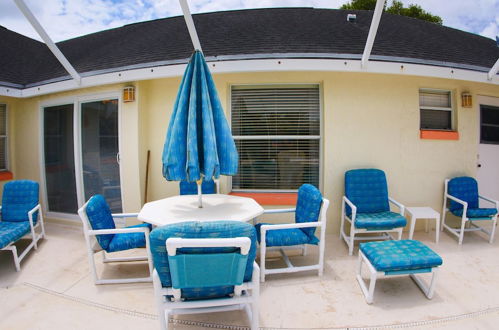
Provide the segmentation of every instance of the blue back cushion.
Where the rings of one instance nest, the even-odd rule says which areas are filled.
[[[197,195],[198,193],[197,187],[197,183],[195,182],[180,181],[179,185],[180,191],[180,195]],[[203,179],[202,183],[201,188],[203,194],[215,194],[216,192],[214,180],[204,181]]]
[[[224,238],[249,237],[251,241],[251,247],[249,253],[244,275],[244,282],[250,281],[252,276],[253,268],[253,264],[256,254],[256,232],[253,226],[245,222],[233,221],[215,221],[203,222],[194,221],[190,222],[185,222],[158,227],[151,232],[150,237],[150,243],[154,266],[158,273],[163,287],[171,287],[172,285],[167,253],[166,248],[166,240],[171,237],[190,238]],[[222,296],[230,293],[233,288],[219,287],[204,291],[194,289],[190,290],[184,290],[183,294],[191,297],[202,298],[203,294],[210,296]],[[231,252],[235,249],[227,248],[184,248],[176,251],[179,253],[190,254],[217,253]]]
[[[451,179],[448,183],[448,194],[451,195],[468,203],[468,208],[478,208],[479,206],[478,187],[477,182],[474,178],[468,177],[458,177]],[[462,205],[456,202],[451,200],[450,205],[450,210],[453,211],[464,209]]]
[[[295,223],[311,222],[315,222],[319,221],[319,216],[322,203],[322,196],[319,190],[314,186],[310,184],[304,184],[298,189],[298,194],[295,217]],[[315,226],[310,228],[300,228],[309,238],[313,238],[316,228]]]
[[[25,221],[29,221],[28,212],[36,206],[39,202],[39,183],[29,180],[16,180],[8,182],[4,186],[2,200],[2,221],[14,222]],[[33,216],[33,221],[36,223],[38,212],[35,212]]]
[[[86,212],[89,221],[91,226],[93,230],[106,229],[116,229],[115,225],[110,208],[102,195],[95,195],[90,198],[87,205]],[[105,250],[107,249],[115,234],[107,234],[105,235],[96,235],[97,240],[101,247]]]
[[[385,174],[382,170],[374,169],[356,169],[354,170],[350,170],[345,173],[345,195],[357,208],[357,213],[372,213],[389,211],[388,192],[387,183]],[[347,206],[347,214],[351,213],[350,207]]]

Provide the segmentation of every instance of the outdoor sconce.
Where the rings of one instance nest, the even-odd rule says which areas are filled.
[[[462,107],[467,108],[471,108],[472,106],[472,97],[471,93],[467,92],[463,92],[461,95]]]
[[[135,100],[135,87],[133,86],[125,86],[123,90],[123,100],[125,103],[128,102],[134,102]]]

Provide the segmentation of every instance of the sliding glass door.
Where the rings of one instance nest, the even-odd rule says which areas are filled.
[[[44,153],[45,179],[47,199],[47,212],[70,214],[76,214],[78,208],[86,202],[92,195],[99,194],[104,196],[114,214],[122,211],[121,187],[119,159],[118,108],[118,98],[113,98],[79,103],[75,111],[75,104],[70,104],[46,107],[43,110]]]
[[[61,213],[76,213],[78,206],[75,173],[74,142],[74,104],[67,104],[65,105],[46,107],[44,110],[44,143],[45,175],[46,190],[48,206],[46,211]]]
[[[83,170],[83,183],[85,200],[96,194],[100,194],[104,196],[114,214],[122,212],[121,192],[119,164],[118,123],[118,99],[113,100],[106,100],[83,103],[81,105],[81,142]]]

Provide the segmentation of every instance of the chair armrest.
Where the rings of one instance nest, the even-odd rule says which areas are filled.
[[[40,211],[41,209],[41,205],[39,204],[37,204],[34,208],[29,211],[28,212],[28,217],[30,224],[31,229],[35,228],[34,227],[33,219],[33,215],[36,211]]]
[[[499,201],[495,200],[492,199],[481,195],[479,195],[479,198],[486,201],[491,203],[495,205],[496,207],[497,209],[499,205]]]
[[[344,195],[342,199],[343,207],[346,203],[347,204],[349,205],[352,211],[351,218],[352,221],[354,221],[356,216],[357,211],[357,207],[345,196]],[[346,208],[344,207],[342,209],[344,213],[346,210]],[[346,215],[345,213],[344,215]]]
[[[303,228],[318,227],[322,226],[322,222],[306,222],[302,223],[296,223],[284,224],[266,225],[262,225],[261,227],[261,231],[278,230],[282,229],[299,228]]]
[[[390,202],[398,207],[400,211],[399,213],[403,216],[404,216],[405,208],[406,207],[402,204],[393,199],[394,198],[388,197],[389,202]]]
[[[274,209],[264,210],[264,213],[262,214],[271,214],[284,213],[288,213],[295,212],[296,210],[296,208],[289,208],[287,209]]]
[[[112,214],[112,217],[115,218],[124,218],[137,217],[138,215],[138,213],[116,213]]]
[[[463,205],[463,206],[467,208],[468,204],[468,203],[451,195],[447,194],[446,197],[458,203]]]
[[[136,227],[132,228],[123,228],[107,229],[93,230],[89,230],[87,234],[96,236],[94,235],[112,234],[129,233],[144,232],[142,233],[148,234],[149,232],[149,228],[147,227]]]

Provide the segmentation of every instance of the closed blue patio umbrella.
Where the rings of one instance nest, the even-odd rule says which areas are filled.
[[[198,187],[200,207],[202,207],[200,185],[202,179],[207,181],[222,175],[237,175],[238,163],[238,155],[232,135],[223,110],[210,72],[201,52],[196,50],[190,60],[183,77],[174,106],[168,129],[162,157],[163,165],[163,176],[170,181],[179,181],[198,182]]]

